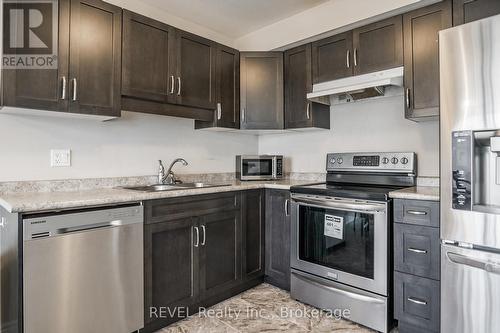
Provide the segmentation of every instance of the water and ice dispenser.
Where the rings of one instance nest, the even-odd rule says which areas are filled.
[[[487,131],[458,131],[452,133],[452,175],[453,179],[452,184],[452,207],[455,209],[477,211],[500,214],[500,130],[489,130]]]

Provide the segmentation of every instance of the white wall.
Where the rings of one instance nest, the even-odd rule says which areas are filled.
[[[194,131],[193,120],[128,112],[122,112],[122,118],[106,122],[88,120],[41,116],[23,116],[0,114],[0,181],[36,180],[149,175],[156,174],[158,169],[157,159],[163,159],[166,164],[176,157],[183,157],[191,164],[187,167],[177,166],[176,171],[180,173],[234,172],[235,154],[256,154],[258,147],[258,137],[248,135],[202,131]],[[72,150],[72,167],[50,167],[50,149],[68,148]]]
[[[421,123],[417,123],[404,119],[404,108],[402,96],[388,98],[340,105],[331,107],[331,130],[305,133],[265,136],[260,137],[259,144],[259,153],[280,153],[286,156],[285,169],[294,172],[325,172],[326,154],[330,152],[398,151],[416,151],[418,159],[418,176],[428,176],[437,177],[439,173],[439,125],[437,121]]]

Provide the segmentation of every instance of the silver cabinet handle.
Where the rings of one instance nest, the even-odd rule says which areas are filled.
[[[427,215],[427,212],[423,211],[409,210],[407,210],[407,213],[413,215],[422,216]]]
[[[408,251],[420,254],[426,254],[427,252],[428,251],[414,248],[409,247],[411,248],[408,248]]]
[[[174,93],[175,85],[175,79],[173,75],[170,76],[170,81],[171,85],[170,92],[168,93],[172,94]]]
[[[357,60],[358,52],[357,48],[354,48],[354,65],[356,68],[358,64]]]
[[[500,274],[500,263],[489,261],[480,260],[464,255],[448,252],[447,256],[452,262],[476,268],[495,274]]]
[[[245,108],[242,108],[242,122],[245,122]]]
[[[73,90],[72,97],[72,101],[77,101],[77,79],[75,78],[72,79],[72,90],[73,88],[72,92]]]
[[[201,245],[204,246],[206,242],[206,229],[205,225],[203,225],[201,226],[203,234]]]
[[[308,101],[306,109],[306,114],[308,121],[310,118],[310,104]]]
[[[289,203],[289,199],[286,199],[284,205],[285,216],[289,216],[289,210],[288,212]]]
[[[179,77],[177,77],[178,86],[178,90],[177,95],[180,96],[181,94],[181,78]]]
[[[407,300],[413,303],[420,305],[427,305],[427,302],[422,300],[417,299],[412,297],[408,297]]]
[[[194,227],[195,232],[196,234],[196,238],[195,242],[194,247],[198,247],[199,245],[199,231],[198,227]]]
[[[217,103],[217,120],[221,120],[222,114],[222,112],[221,103]]]
[[[408,87],[406,90],[406,105],[407,109],[410,109],[411,105],[410,96],[410,90]]]
[[[346,55],[346,67],[349,68],[350,68],[350,50],[347,50]]]
[[[61,100],[65,100],[66,99],[67,85],[67,80],[65,76],[63,76],[62,79],[62,87],[61,96]]]

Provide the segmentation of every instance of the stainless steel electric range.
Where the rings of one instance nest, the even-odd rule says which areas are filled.
[[[382,332],[388,332],[392,324],[392,303],[391,299],[392,261],[391,233],[392,225],[391,201],[387,194],[393,190],[416,185],[416,153],[334,153],[327,156],[327,172],[326,183],[291,187],[292,196],[291,297],[320,308],[341,313],[345,318]]]

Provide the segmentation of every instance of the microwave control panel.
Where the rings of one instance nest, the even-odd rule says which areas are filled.
[[[458,131],[452,133],[452,205],[453,209],[464,210],[470,211],[472,208],[472,160],[473,146],[472,131]]]

